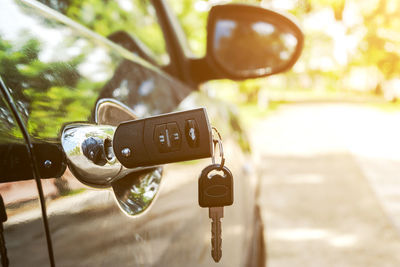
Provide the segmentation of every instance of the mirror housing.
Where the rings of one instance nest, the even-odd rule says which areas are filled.
[[[221,79],[226,78],[234,80],[242,80],[267,76],[286,71],[292,67],[300,56],[303,47],[304,37],[302,32],[298,25],[288,17],[273,11],[256,6],[241,4],[214,5],[209,14],[207,26],[207,49],[206,56],[201,59],[194,59],[191,63],[191,72],[194,82],[198,84],[211,79]]]

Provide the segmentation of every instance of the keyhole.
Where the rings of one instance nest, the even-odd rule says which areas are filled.
[[[112,142],[110,138],[106,138],[104,141],[104,153],[107,159],[107,160],[112,161],[114,159],[114,155],[112,146]]]

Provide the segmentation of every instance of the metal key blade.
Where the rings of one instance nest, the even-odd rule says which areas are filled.
[[[211,237],[211,241],[212,247],[211,254],[215,262],[219,262],[222,256],[222,247],[221,226],[221,220],[219,219],[223,218],[223,207],[210,207],[209,210],[209,216],[212,220],[211,231],[212,236]]]

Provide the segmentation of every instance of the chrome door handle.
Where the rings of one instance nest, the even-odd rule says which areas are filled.
[[[137,118],[130,109],[117,101],[110,99],[102,99],[97,103],[95,116],[96,124],[78,123],[70,124],[64,127],[61,137],[61,142],[68,161],[68,166],[71,171],[78,180],[87,185],[100,188],[110,187],[112,182],[121,178],[132,172],[141,170],[145,168],[139,168],[127,169],[118,161],[114,154],[112,146],[112,142],[116,127],[121,121],[131,120]]]
[[[114,154],[112,142],[117,125],[121,122],[136,119],[136,117],[130,109],[119,102],[112,99],[101,99],[96,106],[95,120],[97,124],[77,123],[70,124],[64,127],[61,137],[61,142],[68,161],[68,166],[70,170],[78,180],[85,184],[93,187],[102,188],[112,187],[116,201],[123,212],[129,216],[134,216],[140,214],[149,208],[159,190],[162,174],[162,167],[151,167],[125,168],[118,160]]]
[[[113,154],[107,153],[108,147],[112,142],[113,134],[115,130],[115,126],[99,125],[94,125],[78,123],[67,125],[62,132],[61,141],[62,145],[68,161],[68,166],[71,171],[78,180],[85,184],[96,187],[109,187],[112,180],[116,178],[122,169],[122,165],[118,161]]]

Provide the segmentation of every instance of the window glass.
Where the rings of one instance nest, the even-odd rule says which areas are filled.
[[[155,60],[161,65],[165,65],[170,61],[166,50],[166,46],[161,28],[158,23],[155,10],[150,1],[136,0],[117,0],[113,1],[103,0],[87,0],[83,1],[61,0],[38,0],[41,2],[89,28],[101,35],[106,37],[115,32],[120,31],[124,31],[137,39],[145,45],[152,53]]]

